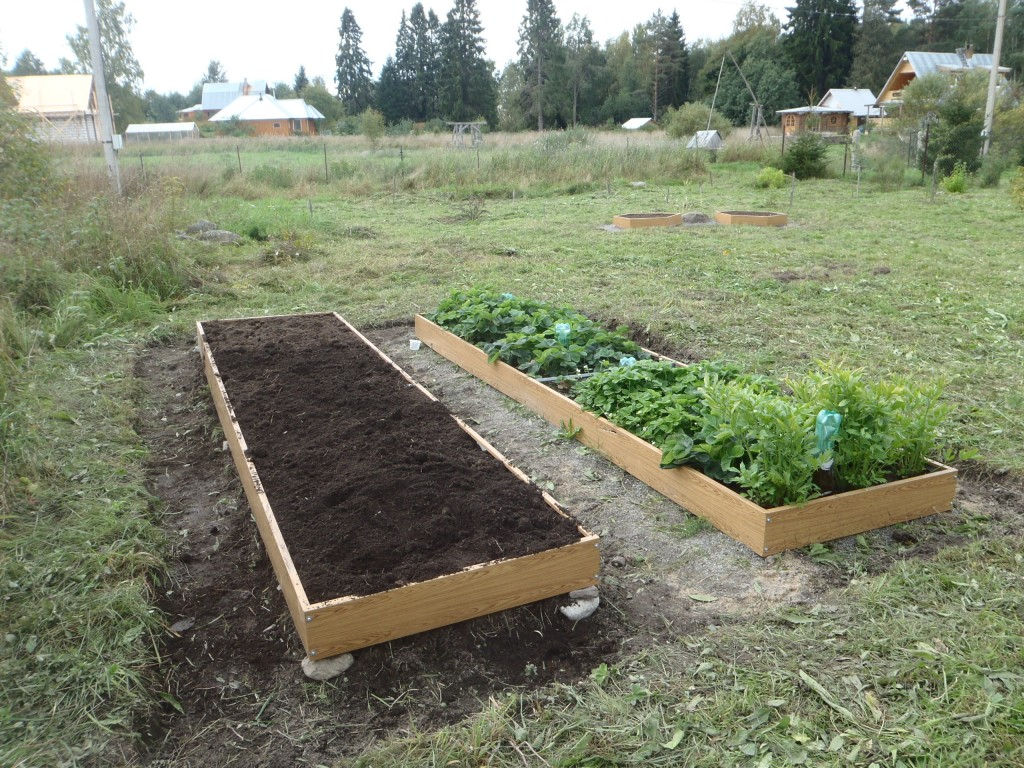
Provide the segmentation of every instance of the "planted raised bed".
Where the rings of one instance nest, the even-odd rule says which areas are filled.
[[[311,658],[319,659],[594,585],[599,567],[598,538],[579,527],[563,510],[476,432],[446,411],[433,397],[337,314],[316,314],[197,323],[197,333],[206,375],[232,457],[303,646]]]
[[[802,504],[765,508],[691,467],[661,468],[662,451],[626,430],[581,408],[570,398],[502,362],[489,362],[486,353],[422,316],[416,316],[416,335],[432,349],[557,426],[572,426],[576,438],[678,504],[700,516],[762,556],[853,534],[951,509],[956,486],[956,470],[930,461],[929,473],[876,486],[816,498]]]

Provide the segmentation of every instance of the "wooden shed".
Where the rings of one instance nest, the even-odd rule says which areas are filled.
[[[807,131],[842,134],[847,133],[863,124],[868,118],[875,103],[875,95],[868,89],[830,89],[817,105],[778,110],[785,136]]]

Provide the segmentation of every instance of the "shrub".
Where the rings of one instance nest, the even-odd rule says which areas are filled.
[[[994,188],[999,186],[1002,174],[1007,166],[1006,161],[1002,158],[991,155],[984,157],[980,168],[977,173],[977,181],[982,188]]]
[[[384,136],[385,130],[385,121],[382,113],[373,109],[366,109],[359,117],[360,133],[370,141],[373,146]]]
[[[1017,172],[1010,185],[1010,192],[1011,198],[1018,207],[1024,210],[1024,166],[1017,168]]]
[[[821,136],[813,133],[802,133],[791,143],[783,158],[782,169],[786,174],[795,174],[799,180],[824,177],[827,173],[826,160],[827,146]]]
[[[953,171],[942,179],[942,186],[947,192],[955,194],[960,194],[967,191],[967,168],[965,163],[957,161],[954,166]]]
[[[754,186],[759,189],[779,189],[785,186],[786,180],[786,176],[782,170],[770,166],[762,169],[755,180]]]
[[[719,131],[725,137],[732,129],[731,123],[717,111],[712,112],[709,106],[701,102],[689,102],[676,109],[670,109],[664,114],[662,122],[668,135],[674,139],[689,138],[697,132],[709,129],[709,116],[711,117],[710,124],[710,129]]]
[[[30,125],[23,117],[7,107],[0,105],[0,199],[7,200],[21,198],[39,199],[51,186],[52,166],[46,145],[33,139]]]

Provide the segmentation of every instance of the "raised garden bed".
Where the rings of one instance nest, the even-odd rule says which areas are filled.
[[[454,416],[336,313],[198,322],[199,345],[216,409],[248,500],[304,648],[310,657],[319,659],[594,585],[599,567],[598,538],[584,530],[478,434]]]
[[[613,225],[623,229],[630,228],[640,228],[664,226],[676,226],[682,223],[682,214],[678,213],[634,213],[617,215],[613,217]]]
[[[416,334],[427,346],[554,424],[573,428],[576,438],[684,508],[700,516],[762,556],[846,536],[951,509],[956,486],[956,470],[933,462],[926,474],[871,487],[820,497],[802,504],[765,508],[691,467],[661,468],[662,451],[629,432],[588,412],[571,399],[502,362],[488,362],[488,354],[423,317],[416,316]]]
[[[765,211],[717,211],[714,218],[719,224],[730,225],[773,226],[773,227],[784,226],[788,223],[788,215],[784,213]]]

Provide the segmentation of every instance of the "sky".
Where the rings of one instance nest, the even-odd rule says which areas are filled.
[[[144,73],[144,90],[187,93],[204,74],[211,60],[218,60],[230,81],[259,80],[292,83],[301,65],[310,79],[319,75],[333,91],[334,57],[337,49],[340,15],[346,6],[351,9],[363,34],[362,44],[376,76],[387,57],[392,55],[403,9],[407,13],[417,0],[302,0],[292,3],[241,3],[224,0],[123,0],[126,10],[136,19],[129,40]],[[649,19],[658,8],[667,16],[674,8],[680,16],[686,41],[727,37],[742,0],[679,0],[674,4],[665,0],[553,0],[556,10],[564,25],[575,12],[589,17],[596,39],[602,43]],[[4,0],[0,20],[0,50],[6,56],[8,69],[23,50],[30,49],[48,69],[57,68],[60,57],[74,58],[65,39],[85,23],[84,0]],[[526,0],[477,0],[488,57],[500,68],[515,58],[519,25],[526,10]],[[421,0],[426,9],[432,8],[443,23],[452,0]],[[794,0],[761,0],[784,22],[789,18],[785,9]]]

